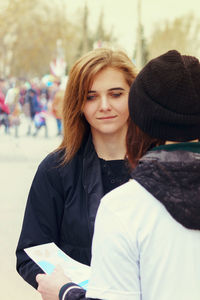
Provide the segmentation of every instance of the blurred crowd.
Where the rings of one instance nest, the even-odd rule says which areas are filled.
[[[55,123],[57,135],[62,135],[62,122],[61,118],[62,102],[64,96],[64,92],[67,81],[67,77],[59,79],[51,75],[46,74],[43,78],[34,78],[31,80],[12,78],[8,79],[0,78],[0,132],[4,131],[4,134],[14,135],[16,138],[21,136],[20,127],[23,124],[26,128],[25,135],[36,137],[40,129],[44,127],[44,135],[47,139],[49,135],[48,128],[48,117],[52,117],[55,118]]]

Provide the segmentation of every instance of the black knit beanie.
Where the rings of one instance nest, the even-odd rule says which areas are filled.
[[[164,140],[177,141],[187,141],[200,138],[200,64],[198,59],[192,56],[181,55],[177,50],[171,50],[166,53],[148,62],[144,68],[138,74],[131,87],[129,97],[129,110],[131,119],[146,133],[152,137]]]

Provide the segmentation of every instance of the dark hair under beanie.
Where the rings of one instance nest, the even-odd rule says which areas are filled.
[[[166,53],[148,62],[144,68],[140,71],[131,87],[129,97],[129,110],[131,119],[146,133],[152,137],[164,140],[179,141],[187,141],[200,138],[200,64],[198,59],[192,56],[181,55],[177,50],[171,50]]]

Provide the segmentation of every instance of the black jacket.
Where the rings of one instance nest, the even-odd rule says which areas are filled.
[[[69,163],[64,166],[60,166],[62,152],[51,153],[43,160],[39,166],[31,186],[26,207],[22,229],[16,252],[17,260],[17,271],[28,283],[37,289],[36,275],[43,272],[26,254],[22,249],[33,246],[46,243],[53,242],[72,258],[82,263],[89,265],[91,258],[91,245],[94,227],[94,222],[98,206],[103,195],[100,163],[92,142],[91,136],[89,136],[73,159]]]

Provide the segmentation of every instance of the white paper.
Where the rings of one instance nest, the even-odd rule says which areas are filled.
[[[54,269],[56,265],[60,265],[63,269],[66,275],[74,282],[85,289],[87,289],[88,282],[90,274],[90,267],[84,264],[78,262],[67,255],[58,247],[53,243],[44,244],[24,249],[27,254],[34,262],[40,266],[40,267],[45,273],[50,274]]]

